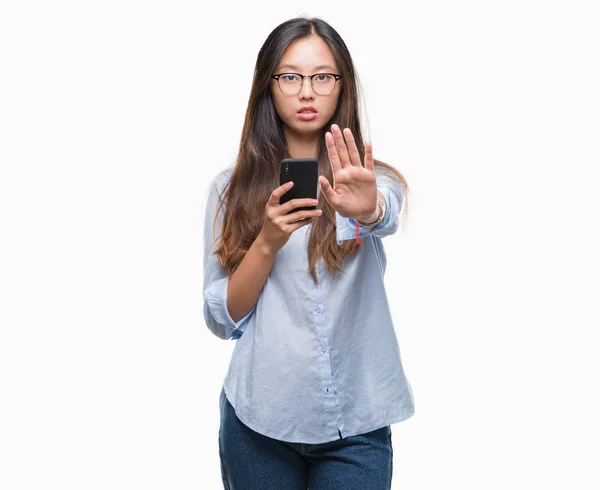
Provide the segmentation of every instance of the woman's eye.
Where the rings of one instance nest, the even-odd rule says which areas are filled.
[[[296,75],[284,75],[283,77],[285,81],[290,81],[290,82],[298,80]]]

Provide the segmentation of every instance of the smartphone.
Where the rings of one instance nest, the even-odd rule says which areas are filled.
[[[313,158],[287,158],[280,161],[280,186],[292,180],[294,184],[291,189],[284,193],[280,199],[280,204],[284,204],[290,200],[300,198],[311,198],[316,199],[318,190],[318,160]],[[312,210],[316,209],[316,205],[314,206],[300,207],[290,210],[287,214],[301,210]]]

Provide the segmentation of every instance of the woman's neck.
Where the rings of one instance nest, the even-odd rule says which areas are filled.
[[[318,153],[319,135],[314,133],[309,135],[308,134],[302,135],[297,134],[284,129],[289,153],[292,158],[318,158]]]

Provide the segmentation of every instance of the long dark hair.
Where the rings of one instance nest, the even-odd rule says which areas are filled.
[[[326,22],[318,18],[299,18],[291,19],[277,26],[269,35],[258,53],[250,95],[245,117],[237,160],[229,183],[219,204],[226,206],[220,243],[215,251],[220,264],[231,277],[262,228],[266,203],[273,189],[279,186],[279,167],[281,159],[290,157],[281,121],[274,106],[270,89],[271,77],[285,50],[295,40],[313,35],[320,36],[330,47],[342,78],[338,83],[342,84],[337,106],[330,120],[321,131],[318,148],[319,175],[324,175],[333,185],[333,174],[329,160],[324,135],[334,122],[341,128],[350,127],[363,163],[365,152],[358,111],[359,104],[357,76],[351,57],[346,45],[338,33]],[[354,240],[345,240],[341,245],[337,245],[335,211],[324,198],[323,193],[319,193],[319,208],[323,210],[323,215],[313,218],[308,244],[309,271],[315,282],[318,281],[314,266],[321,255],[328,270],[331,274],[340,271],[344,256],[354,254],[362,246]],[[402,174],[390,165],[374,159],[376,171],[383,170],[404,187],[406,196],[408,186]]]

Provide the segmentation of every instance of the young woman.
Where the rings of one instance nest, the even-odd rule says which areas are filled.
[[[322,19],[294,18],[276,27],[266,40],[258,55],[237,161],[217,175],[211,183],[205,217],[204,284],[204,317],[210,330],[219,338],[237,340],[220,398],[221,421],[219,443],[223,484],[229,490],[327,490],[338,489],[382,490],[391,488],[393,456],[390,425],[411,417],[415,411],[412,391],[403,369],[384,286],[386,258],[381,239],[397,230],[408,187],[402,175],[391,166],[373,159],[371,143],[363,144],[358,114],[358,96],[356,75],[350,54],[338,33]],[[319,159],[319,199],[294,199],[282,205],[278,201],[292,186],[278,184],[281,159],[307,157]],[[292,211],[296,208],[318,204],[316,210]]]

